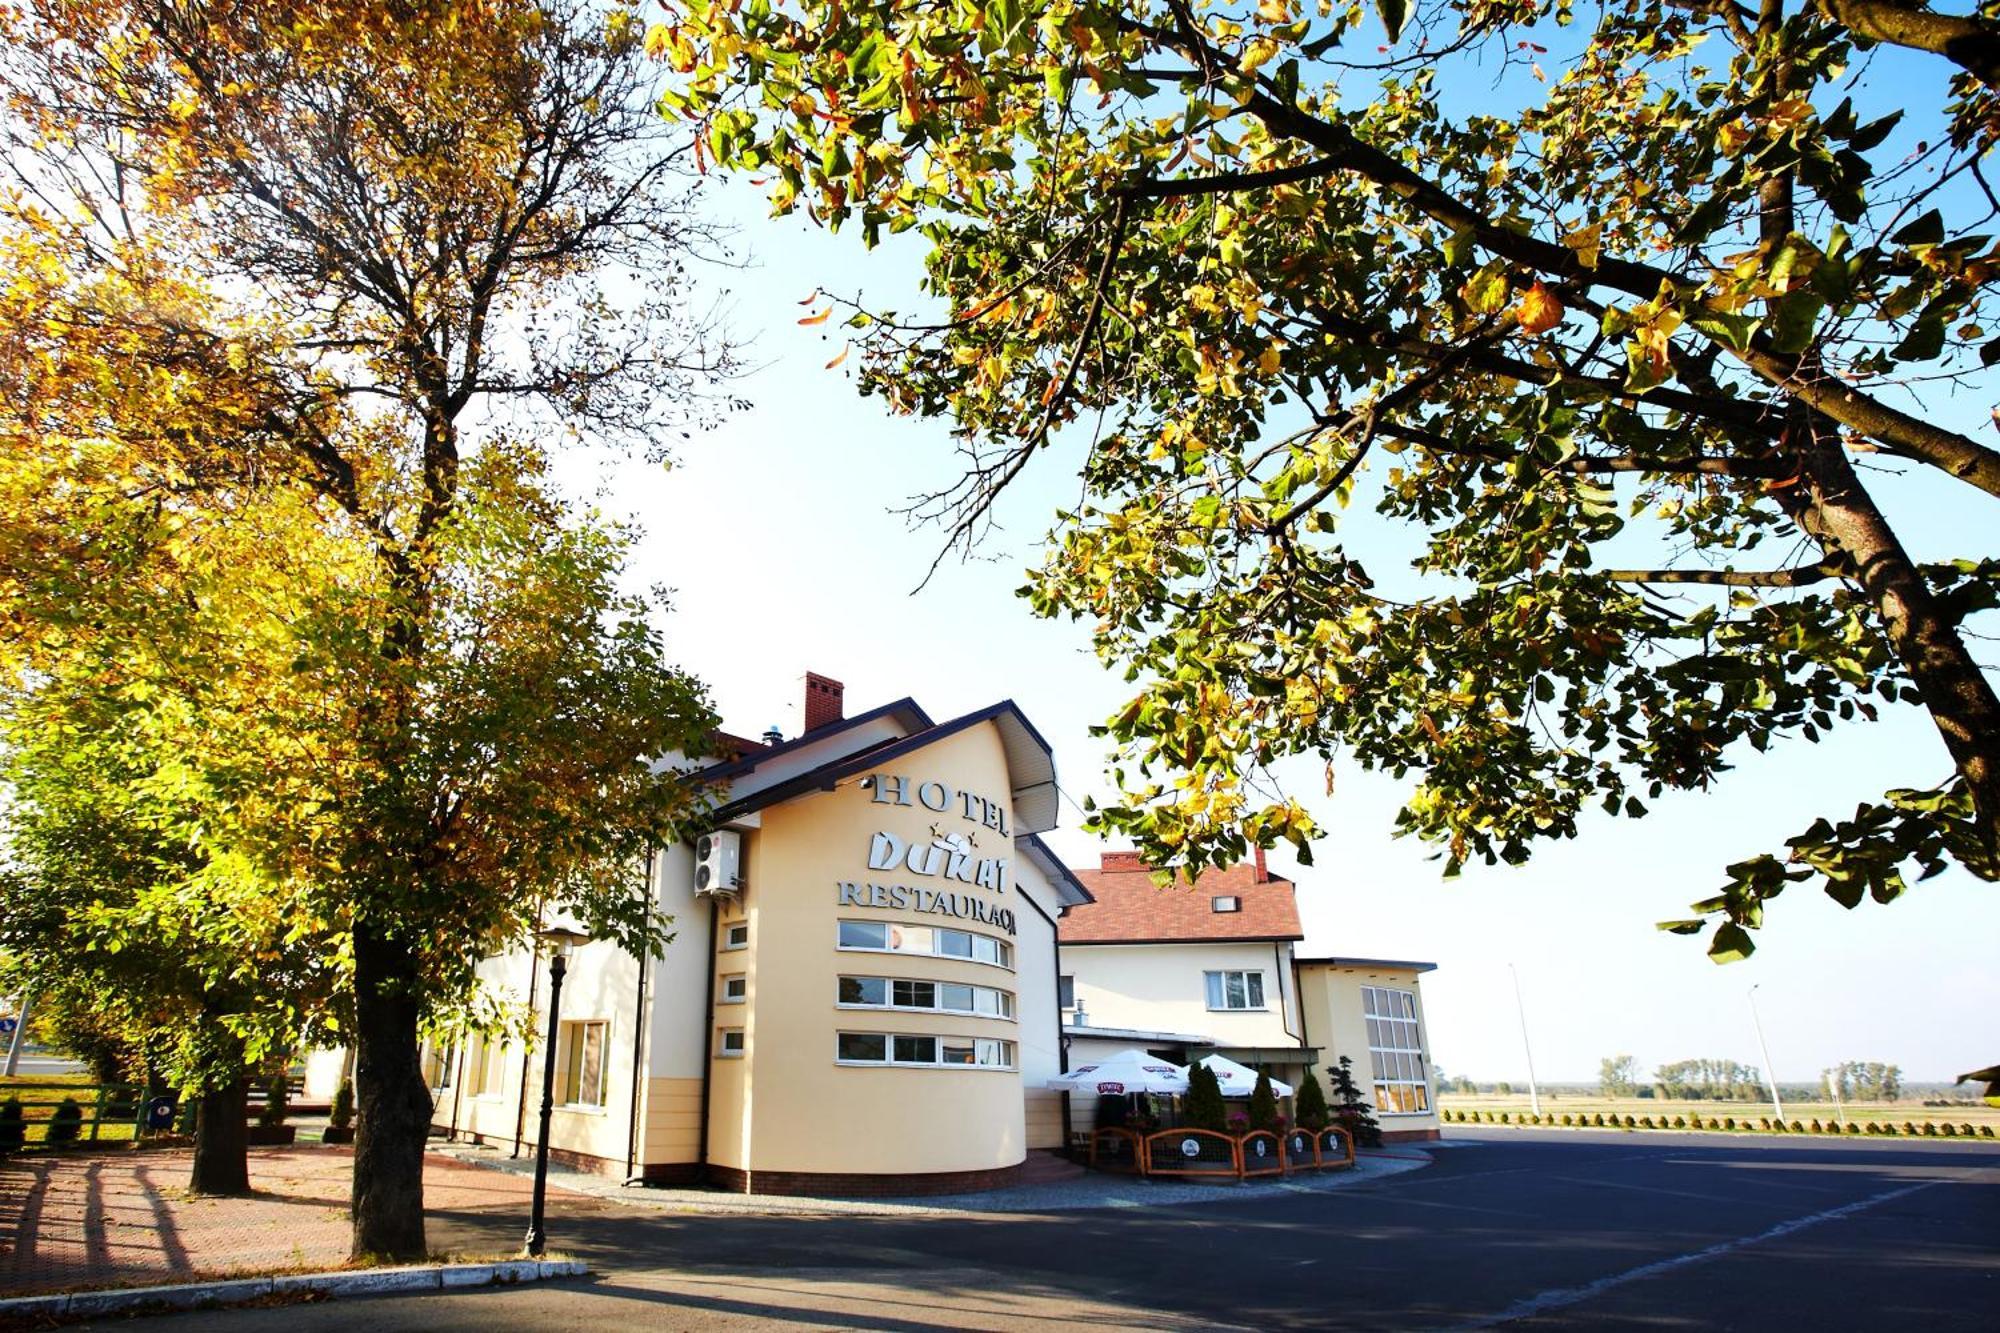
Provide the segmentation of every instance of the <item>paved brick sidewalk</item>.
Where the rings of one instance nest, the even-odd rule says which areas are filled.
[[[351,1151],[343,1146],[251,1151],[252,1197],[206,1198],[186,1192],[191,1156],[185,1151],[32,1158],[0,1164],[0,1295],[171,1282],[232,1271],[339,1268],[347,1260]],[[530,1186],[525,1179],[431,1155],[426,1156],[426,1211],[487,1219],[506,1214],[526,1220]],[[603,1203],[551,1189],[569,1211],[604,1207]]]

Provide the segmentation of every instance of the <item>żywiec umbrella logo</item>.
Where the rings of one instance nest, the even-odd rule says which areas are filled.
[[[1096,1085],[1097,1093],[1104,1095],[1117,1095],[1124,1093],[1124,1084],[1117,1082],[1101,1082]]]
[[[1184,1157],[1192,1159],[1198,1156],[1200,1151],[1200,1142],[1191,1136],[1181,1141],[1180,1147]]]

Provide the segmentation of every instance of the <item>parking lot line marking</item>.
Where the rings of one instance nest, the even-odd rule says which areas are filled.
[[[1837,1220],[1947,1182],[1933,1179],[1879,1194],[1871,1197],[1776,1224],[1760,1233],[1725,1241],[1701,1249],[1617,1273],[1578,1287],[1553,1289],[1525,1299],[1491,1316],[1452,1326],[1453,1330],[1474,1330],[1491,1328],[1584,1302],[1620,1286],[1690,1266],[1827,1222]]]

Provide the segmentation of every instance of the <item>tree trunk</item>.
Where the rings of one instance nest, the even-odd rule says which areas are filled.
[[[1875,606],[1890,641],[1916,687],[1972,797],[1979,834],[1988,856],[1984,877],[1992,878],[2000,857],[2000,701],[1947,614],[1854,471],[1836,437],[1802,426],[1799,433],[1806,437],[1799,496],[1785,506],[1832,559],[1851,564],[1850,574]]]
[[[190,1188],[196,1194],[248,1195],[246,1084],[241,1079],[202,1094],[199,1104]]]
[[[418,1044],[419,993],[416,959],[408,948],[359,925],[354,938],[356,1043],[355,1089],[357,1120],[351,1198],[353,1257],[418,1261],[427,1257],[423,1205],[423,1159],[433,1105],[421,1071]]]

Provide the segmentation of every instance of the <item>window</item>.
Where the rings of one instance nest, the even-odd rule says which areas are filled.
[[[471,1041],[468,1066],[468,1092],[474,1096],[497,1096],[503,1091],[505,1043],[483,1034],[475,1034]]]
[[[967,1037],[843,1032],[836,1035],[836,1058],[839,1063],[941,1067],[965,1067],[1007,1069],[1015,1068],[1015,1042]]]
[[[905,953],[972,960],[1007,968],[1012,967],[1012,946],[998,939],[961,930],[875,921],[842,920],[838,924],[837,946],[841,949]]]
[[[912,979],[843,976],[838,979],[836,999],[838,1005],[849,1007],[872,1007],[969,1014],[995,1018],[1011,1019],[1015,1017],[1015,995],[1011,992],[990,987]]]
[[[457,1056],[456,1048],[453,1044],[427,1045],[423,1063],[423,1069],[426,1085],[436,1092],[451,1088]]]
[[[721,1058],[741,1058],[745,1053],[745,1030],[741,1028],[720,1028],[718,1032],[717,1054]]]
[[[1241,896],[1216,896],[1211,899],[1212,911],[1216,913],[1235,913],[1241,911]]]
[[[556,1102],[566,1106],[598,1107],[606,1104],[605,1069],[605,1054],[608,1036],[608,1022],[603,1020],[584,1020],[561,1023],[558,1044]]]
[[[721,978],[721,991],[719,1002],[723,1004],[741,1004],[747,1001],[747,977],[741,973],[726,975]]]
[[[1364,985],[1362,989],[1364,1014],[1374,1075],[1374,1092],[1377,1110],[1391,1114],[1417,1114],[1429,1111],[1429,1086],[1420,1043],[1415,992]]]
[[[725,927],[721,949],[726,952],[748,948],[750,931],[748,923],[735,923]]]
[[[1263,977],[1262,971],[1212,971],[1205,973],[1207,1007],[1212,1010],[1261,1010],[1265,1008]]]
[[[1074,985],[1074,977],[1065,975],[1058,978],[1058,994],[1059,1008],[1068,1010],[1075,1008]]]

